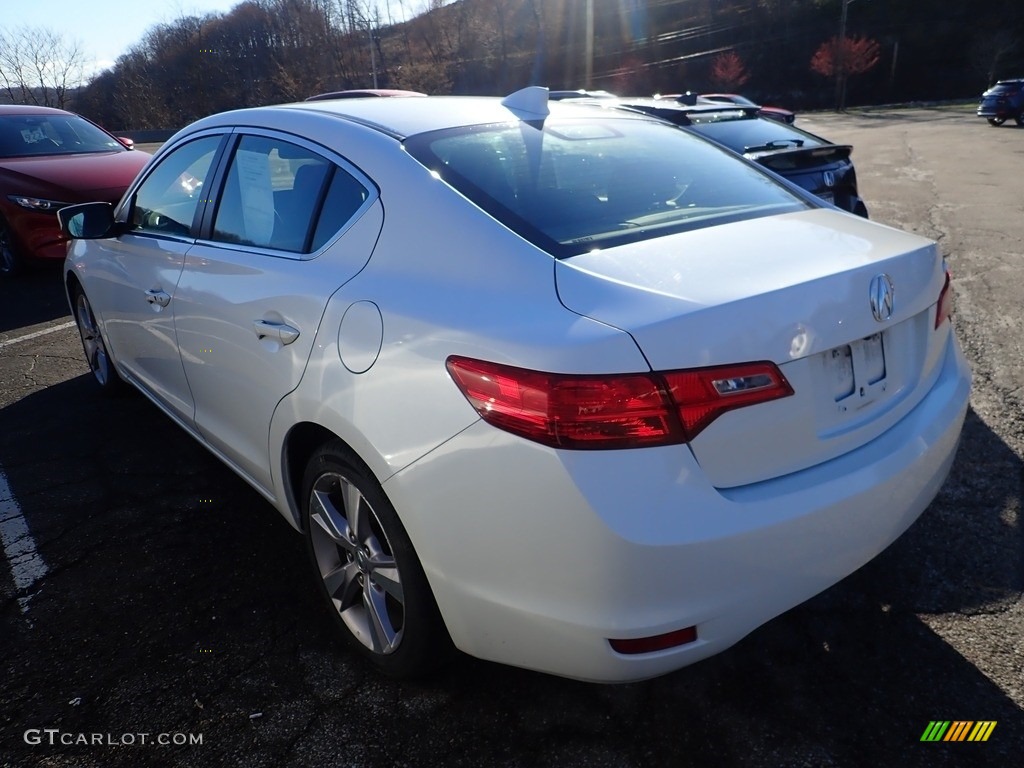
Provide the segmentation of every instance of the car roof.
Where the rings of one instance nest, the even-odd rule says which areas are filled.
[[[193,125],[192,129],[209,128],[244,123],[248,116],[284,111],[332,115],[362,124],[398,138],[404,138],[429,131],[478,125],[509,123],[544,119],[546,115],[531,111],[538,102],[509,101],[529,88],[505,98],[470,96],[429,96],[421,98],[379,98],[349,99],[302,102],[224,113],[206,118]],[[550,116],[556,118],[598,116],[617,119],[650,119],[649,116],[607,111],[599,112],[597,107],[572,101],[549,101],[545,97],[544,106]]]
[[[305,101],[315,101],[337,99],[353,98],[394,97],[398,98],[413,97],[423,97],[428,94],[415,91],[396,89],[351,89],[324,93],[311,96],[306,98]]]
[[[32,105],[0,104],[0,115],[48,114],[55,115],[62,115],[75,114],[60,109],[48,107]]]

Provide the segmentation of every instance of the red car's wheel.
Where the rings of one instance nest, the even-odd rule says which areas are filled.
[[[20,260],[15,251],[15,247],[6,221],[0,216],[0,277],[13,277],[21,271],[22,267]]]

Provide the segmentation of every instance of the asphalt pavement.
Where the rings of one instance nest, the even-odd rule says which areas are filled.
[[[381,677],[339,645],[314,593],[301,539],[267,503],[138,394],[109,400],[94,391],[60,286],[57,269],[0,285],[0,671],[0,766],[125,766],[457,766],[502,768],[740,766],[1019,766],[1024,749],[1024,527],[1021,510],[1024,439],[1024,127],[993,128],[962,107],[799,115],[797,124],[837,142],[852,143],[861,189],[875,220],[938,239],[954,273],[956,327],[974,371],[975,387],[960,450],[948,483],[920,520],[880,557],[835,587],[769,623],[720,656],[652,681],[619,687],[585,684],[462,658],[426,681],[397,682]],[[921,741],[934,721],[996,723],[985,742]]]

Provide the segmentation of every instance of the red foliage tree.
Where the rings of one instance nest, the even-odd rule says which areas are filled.
[[[726,91],[735,91],[750,79],[740,55],[730,51],[719,55],[714,59],[711,74],[711,79],[716,88]]]
[[[818,48],[811,61],[810,65],[812,70],[827,77],[838,76],[844,77],[869,71],[878,63],[880,50],[877,41],[867,38],[846,37],[841,40],[837,37],[833,37]]]
[[[868,38],[842,37],[837,36],[823,43],[817,50],[812,58],[810,65],[812,70],[827,77],[834,77],[836,82],[836,111],[843,111],[845,107],[847,78],[851,75],[860,74],[868,71],[878,63],[880,48],[876,41]]]

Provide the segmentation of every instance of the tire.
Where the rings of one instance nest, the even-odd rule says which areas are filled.
[[[321,447],[308,463],[303,482],[303,516],[308,554],[321,593],[347,645],[390,677],[403,678],[417,676],[433,671],[451,657],[454,649],[419,561],[395,510],[371,472],[338,440]]]
[[[6,221],[3,217],[0,217],[0,278],[11,278],[20,274],[23,270],[23,266],[21,261],[16,252],[12,237]]]
[[[998,117],[996,118],[988,118],[989,124],[995,127],[1001,126],[1005,122],[1005,118]]]
[[[124,383],[115,369],[89,301],[82,289],[78,286],[73,293],[73,303],[75,311],[75,318],[86,359],[94,380],[104,394],[111,395],[118,394],[124,391]]]
[[[1017,126],[1024,126],[1024,111],[1015,116],[1014,120]]]

